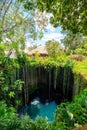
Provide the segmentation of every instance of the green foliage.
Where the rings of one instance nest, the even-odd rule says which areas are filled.
[[[23,52],[25,45],[26,34],[34,39],[42,37],[43,33],[38,31],[35,25],[34,17],[35,15],[35,11],[36,7],[40,8],[36,13],[42,14],[44,17],[43,13],[39,12],[46,10],[54,15],[50,18],[50,22],[55,26],[61,25],[62,29],[70,31],[64,39],[63,42],[65,46],[66,51],[73,53],[87,55],[87,51],[86,38],[84,42],[84,38],[83,35],[87,35],[87,31],[86,27],[87,23],[86,17],[87,11],[86,7],[87,3],[85,0],[83,1],[73,0],[75,1],[59,0],[53,0],[55,1],[49,0],[48,2],[45,0],[28,1],[26,0],[17,0],[9,2],[10,1],[0,1],[0,100],[5,100],[5,102],[2,101],[0,101],[0,130],[57,130],[69,130],[73,128],[76,124],[80,125],[84,125],[87,121],[87,91],[86,89],[70,103],[63,103],[59,105],[56,111],[55,117],[55,121],[53,123],[49,123],[47,119],[42,119],[44,118],[39,117],[34,121],[29,118],[31,117],[26,116],[18,118],[15,109],[12,107],[6,107],[9,105],[14,105],[17,109],[19,105],[20,107],[21,99],[20,94],[22,89],[23,83],[26,84],[26,79],[24,79],[24,82],[20,80],[19,71],[18,69],[23,68],[27,66],[31,68],[31,69],[38,66],[42,66],[49,71],[53,68],[55,68],[54,85],[56,88],[56,81],[58,70],[57,72],[58,67],[65,67],[64,74],[64,81],[63,88],[66,87],[66,73],[68,73],[71,68],[73,72],[78,75],[78,74],[87,79],[87,61],[86,59],[81,62],[74,61],[63,53],[63,48],[59,44],[59,43],[53,40],[46,43],[47,49],[50,56],[45,58],[41,57],[41,59],[36,53],[36,57],[30,58]],[[46,25],[47,19],[45,19],[44,24],[40,24],[43,29]],[[15,54],[15,58],[13,59],[10,58],[11,54]],[[63,91],[64,95],[67,91]],[[26,8],[24,10],[23,6]],[[39,20],[38,17],[35,18]],[[74,33],[78,33],[77,35]],[[82,85],[81,83],[82,87],[85,87]],[[7,105],[5,103],[6,101]],[[17,60],[16,58],[17,55]],[[27,87],[28,89],[28,84]]]
[[[20,123],[20,130],[30,130],[28,129],[32,130],[31,129],[33,130],[34,125],[33,121],[28,117],[30,116],[25,116],[21,118]]]
[[[16,117],[15,119],[10,121],[7,126],[5,130],[21,130],[20,127],[20,123],[18,118]]]
[[[50,21],[55,27],[60,26],[64,29],[62,30],[69,30],[73,32],[74,33],[75,33],[79,32],[85,34],[83,35],[87,35],[87,29],[86,31],[87,21],[86,17],[87,13],[86,8],[87,2],[86,0],[82,1],[83,0],[79,1],[77,0],[71,1],[65,0],[61,1],[63,0],[53,0],[55,1],[49,0],[48,2],[45,0],[37,0],[35,1],[31,1],[27,2],[27,1],[25,2],[26,8],[31,9],[29,10],[33,9],[32,10],[36,8],[36,7],[40,9],[42,11],[46,10],[48,12],[53,14],[53,15],[50,20]],[[30,6],[31,5],[33,6]]]
[[[9,123],[15,120],[16,116],[17,116],[16,113],[15,109],[13,107],[9,107],[9,109],[6,104],[2,101],[0,101],[0,129],[3,130],[1,129],[8,130],[7,128]]]
[[[87,59],[82,60],[84,61],[78,61],[80,62],[76,61],[74,63],[73,72],[77,74],[81,74],[83,78],[84,77],[86,80],[87,76]]]
[[[75,127],[76,124],[81,125],[83,125],[87,123],[87,89],[86,89],[79,94],[81,95],[76,96],[74,100],[70,103],[63,103],[58,106],[55,117],[56,121],[60,121],[65,123],[66,126],[68,126],[68,128],[72,128]]]
[[[20,79],[16,80],[16,75],[15,77],[16,73],[16,69],[20,68],[19,67],[19,66],[16,59],[7,58],[6,56],[2,56],[0,60],[1,61],[0,65],[1,63],[0,70],[0,100],[2,100],[2,99],[6,101],[7,104],[14,104],[14,105],[19,101],[15,101],[18,100],[18,96],[20,93],[22,89],[23,83]]]
[[[62,53],[63,55],[63,47],[60,46],[58,42],[54,40],[49,40],[51,41],[47,41],[46,44],[47,51],[49,56],[55,58],[57,58],[58,54],[60,56]]]
[[[9,130],[9,129],[14,130],[70,130],[75,127],[76,127],[76,124],[81,125],[85,125],[83,124],[87,123],[87,110],[86,112],[87,108],[87,89],[86,89],[79,94],[81,95],[76,96],[72,102],[70,103],[61,103],[58,107],[55,114],[55,121],[51,123],[52,122],[47,122],[49,121],[45,118],[44,120],[42,117],[38,117],[34,122],[29,116],[24,116],[20,118],[18,118],[16,112],[15,114],[15,110],[11,107],[7,107],[7,106],[4,102],[0,102],[0,129]]]
[[[25,42],[27,37],[29,38],[29,37],[35,40],[35,39],[43,37],[42,36],[42,32],[37,29],[36,27],[36,23],[34,17],[35,17],[35,13],[34,9],[33,11],[28,11],[28,10],[24,8],[23,3],[18,0],[13,1],[13,0],[9,1],[0,1],[0,54],[4,54],[8,57],[13,56],[13,57],[17,57],[20,53],[22,56],[23,51],[25,48]],[[27,36],[26,35],[27,33]]]
[[[17,89],[19,90],[17,91],[21,91],[22,89],[23,84],[24,82],[20,80],[16,80],[14,83],[14,89],[18,90]]]
[[[84,56],[85,52],[85,49],[80,48],[76,48],[78,49],[75,49],[75,53],[80,55],[83,54]]]
[[[69,32],[65,34],[67,35],[63,38],[65,39],[62,39],[62,43],[64,44],[65,48],[65,52],[68,54],[83,54],[84,55],[86,51],[84,50],[86,50],[85,46],[86,46],[87,37],[85,35],[85,37],[81,34],[77,34],[79,33],[75,34],[71,33],[73,32]]]
[[[10,91],[9,96],[11,98],[13,98],[15,95],[16,94],[12,91]]]

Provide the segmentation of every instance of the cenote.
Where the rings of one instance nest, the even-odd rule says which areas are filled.
[[[50,89],[50,92],[48,88],[47,90],[47,86],[45,87],[41,87],[32,93],[29,98],[30,98],[30,101],[27,106],[26,106],[21,109],[21,113],[24,115],[29,115],[31,119],[35,120],[38,116],[42,117],[43,118],[47,118],[49,122],[53,122],[54,120],[54,116],[57,106],[57,102],[54,97],[54,94],[53,96]]]
[[[41,101],[39,97],[37,97],[33,99],[29,104],[30,105],[26,105],[28,106],[22,108],[22,111],[23,115],[27,114],[28,115],[32,118],[31,119],[35,120],[38,116],[41,116],[43,118],[47,118],[48,120],[48,121],[52,122],[54,119],[54,113],[57,107],[57,105],[55,101],[50,101],[49,103],[49,100],[45,100],[44,102]]]
[[[63,68],[61,67],[56,69],[54,68],[49,71],[47,71],[44,67],[34,68],[28,68],[28,66],[25,72],[25,76],[24,78],[25,84],[24,88],[26,88],[26,91],[23,91],[23,94],[24,106],[21,110],[21,113],[24,115],[28,115],[34,120],[39,116],[43,117],[43,118],[47,117],[48,119],[48,121],[52,122],[54,120],[54,116],[57,106],[57,104],[59,104],[65,100],[72,100],[73,80],[73,74],[70,68]],[[25,81],[26,77],[28,77],[27,80],[26,79]]]

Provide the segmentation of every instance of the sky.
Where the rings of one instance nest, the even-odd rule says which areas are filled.
[[[52,40],[53,39],[59,42],[61,42],[61,38],[62,40],[64,38],[64,34],[61,33],[61,27],[57,27],[57,28],[52,27],[52,25],[50,23],[47,27],[47,31],[45,32],[44,33],[44,37],[43,35],[42,39],[36,41],[37,44],[45,44],[48,40]]]
[[[43,45],[49,40],[52,40],[53,39],[59,42],[61,42],[61,39],[65,38],[64,37],[64,35],[61,31],[61,27],[54,28],[50,23],[50,17],[53,15],[49,14],[46,14],[46,15],[48,18],[48,23],[45,30],[47,31],[44,31],[44,35],[43,35],[42,39],[40,39],[33,41],[32,40],[28,41],[27,40],[27,44],[26,44],[28,48],[31,44],[32,45],[33,42],[33,45],[40,45],[38,44]],[[32,42],[30,45],[30,41]],[[38,19],[38,18],[37,17],[37,19]]]
[[[53,39],[59,42],[61,42],[61,39],[65,38],[64,37],[64,35],[61,31],[61,27],[54,28],[51,24],[48,24],[46,31],[44,33],[44,37],[43,35],[42,39],[39,39],[34,41],[33,40],[34,44],[39,45],[39,44],[44,45],[48,40],[52,40]],[[30,45],[28,41],[27,43],[27,47],[31,46]]]

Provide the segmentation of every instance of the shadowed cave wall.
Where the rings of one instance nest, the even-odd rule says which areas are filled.
[[[43,101],[46,100],[55,100],[57,103],[58,104],[65,100],[71,101],[73,96],[74,77],[74,73],[73,75],[71,68],[67,67],[54,67],[50,69],[48,69],[42,66],[34,67],[25,66],[21,68],[18,73],[19,73],[19,78],[24,81],[24,84],[22,92],[23,101],[24,105],[27,105],[32,98],[34,98],[34,96],[39,96]]]

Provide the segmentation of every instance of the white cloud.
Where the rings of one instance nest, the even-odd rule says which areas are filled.
[[[64,38],[64,35],[60,33],[51,33],[49,34],[45,34],[43,38],[41,39],[44,40],[46,43],[46,41],[54,39],[55,40],[59,41],[59,43],[61,39]]]
[[[26,42],[26,47],[30,47],[31,46],[31,42],[27,41]]]
[[[64,35],[60,32],[61,33],[57,32],[52,32],[50,33],[45,33],[43,38],[41,39],[39,39],[35,41],[27,41],[26,43],[26,47],[29,47],[33,45],[39,45],[40,44],[44,45],[48,40],[52,40],[53,39],[59,42],[62,41],[60,40],[64,38]]]
[[[26,43],[26,48],[30,47],[36,44],[32,41],[26,41],[25,45]]]
[[[47,24],[49,25],[45,28],[53,32],[55,31],[55,29],[51,24]]]
[[[48,24],[46,28],[47,29],[53,32],[54,30],[55,32],[55,28],[50,24],[50,18],[54,16],[50,13],[47,13],[46,16],[48,19]]]
[[[46,14],[46,15],[48,19],[49,21],[52,16],[53,18],[53,14],[49,13]]]

